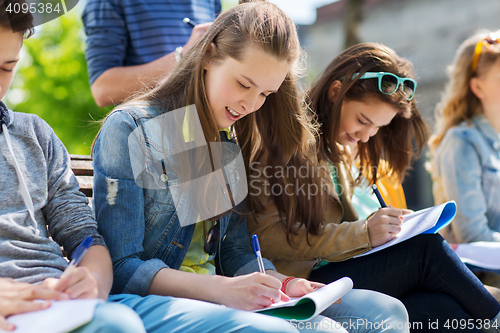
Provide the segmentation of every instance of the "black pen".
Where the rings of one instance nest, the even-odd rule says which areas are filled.
[[[183,22],[193,27],[197,26],[196,25],[196,23],[192,21],[192,20],[187,17],[186,16],[183,20]]]
[[[382,208],[388,207],[387,206],[382,197],[376,185],[374,183],[372,186],[373,191],[377,198]]]

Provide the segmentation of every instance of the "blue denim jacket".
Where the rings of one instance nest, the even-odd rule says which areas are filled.
[[[484,116],[480,115],[471,119],[470,124],[464,123],[447,131],[432,160],[433,191],[435,203],[440,204],[449,200],[455,200],[457,204],[457,215],[449,226],[441,232],[449,242],[462,243],[478,241],[500,241],[500,136]]]
[[[108,245],[113,263],[114,281],[111,293],[131,293],[141,295],[146,295],[152,280],[159,270],[163,268],[178,269],[183,261],[190,244],[196,224],[181,227],[170,191],[167,186],[161,189],[150,189],[139,187],[135,181],[131,163],[128,142],[129,135],[136,129],[152,118],[162,114],[161,108],[143,105],[142,109],[127,107],[113,112],[106,120],[96,140],[93,151],[94,169],[94,192],[93,205],[99,230]],[[248,234],[246,219],[239,214],[230,212],[220,218],[221,227],[219,247],[215,259],[218,272],[229,277],[259,271],[258,264],[252,251]],[[146,133],[143,138],[152,147],[169,145],[156,137],[154,133]],[[265,269],[275,269],[271,262],[265,260]],[[222,159],[231,159],[230,153],[223,152]],[[223,141],[228,139],[221,136]],[[246,179],[245,175],[240,176]]]

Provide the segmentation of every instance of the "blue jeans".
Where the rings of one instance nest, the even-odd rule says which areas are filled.
[[[109,300],[129,306],[140,316],[148,333],[180,332],[185,333],[191,332],[196,333],[205,332],[299,332],[285,320],[261,314],[239,310],[201,301],[165,296],[150,295],[145,297],[131,294],[110,295]]]
[[[108,302],[106,303],[98,304],[95,311],[93,320],[89,323],[75,330],[71,331],[71,333],[141,333],[145,332],[143,323],[140,317],[132,310],[128,306],[116,303]]]
[[[376,292],[368,290],[353,289],[343,296],[342,303],[332,305],[320,314],[334,320],[342,325],[349,333],[376,332],[386,332],[390,331],[399,332],[407,332],[408,315],[404,305],[398,300],[392,297]]]
[[[446,331],[443,326],[447,320],[464,318],[466,316],[475,320],[493,319],[500,311],[500,305],[484,287],[476,277],[460,260],[448,244],[440,235],[420,235],[381,251],[369,255],[340,262],[331,263],[313,271],[310,276],[310,280],[327,283],[344,276],[350,277],[354,283],[354,287],[378,291],[402,300],[408,310],[412,326],[419,323],[413,318],[422,317],[421,308],[431,309],[434,320],[438,319],[440,331]],[[423,322],[423,331],[429,328],[428,323]],[[429,331],[439,332],[430,328]],[[435,294],[426,294],[431,291]]]
[[[291,322],[265,315],[233,309],[205,302],[186,299],[152,295],[144,297],[129,294],[111,295],[110,301],[121,303],[131,307],[141,317],[148,332],[160,333],[168,332],[297,332],[296,327],[302,332],[316,331],[325,332],[341,332],[343,329],[323,329],[327,328],[337,328],[341,325],[350,332],[386,332],[388,321],[395,327],[398,322],[406,323],[408,319],[405,308],[398,300],[383,294],[365,290],[353,290],[343,297],[342,305],[332,305],[321,314],[335,320],[340,325],[317,318],[317,330],[308,330],[304,324],[304,330],[298,322]],[[407,330],[398,330],[398,332],[407,332]],[[377,324],[383,321],[384,325]]]

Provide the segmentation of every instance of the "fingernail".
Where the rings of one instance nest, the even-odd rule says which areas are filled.
[[[71,297],[66,293],[63,293],[60,295],[60,299],[63,300],[67,300]]]

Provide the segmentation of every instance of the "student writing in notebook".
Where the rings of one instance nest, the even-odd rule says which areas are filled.
[[[248,238],[245,216],[239,213],[240,206],[233,210],[227,197],[228,207],[215,217],[199,218],[193,207],[202,206],[208,210],[223,205],[228,189],[235,201],[239,194],[234,184],[246,183],[246,175],[231,161],[237,161],[239,145],[244,159],[260,140],[276,149],[276,159],[305,148],[301,138],[313,138],[305,112],[298,99],[295,74],[300,54],[300,48],[295,26],[289,17],[273,4],[265,1],[251,1],[222,12],[199,42],[188,52],[165,83],[151,91],[119,106],[107,117],[95,141],[93,152],[95,173],[94,180],[94,203],[99,229],[111,250],[115,279],[112,292],[176,296],[222,304],[227,317],[236,316],[249,322],[253,330],[272,331],[290,331],[289,323],[258,314],[242,311],[260,309],[280,300],[284,276],[276,272],[272,264],[264,259],[266,274],[260,273]],[[332,306],[324,315],[334,319],[354,318],[382,321],[406,322],[407,315],[400,301],[379,293],[355,291],[352,298],[346,296],[341,304]],[[323,285],[304,280],[283,289],[288,296],[301,296]],[[190,180],[180,181],[183,174],[192,172],[200,185],[189,189]],[[203,182],[221,171],[221,184],[212,186]],[[195,173],[206,164],[221,165],[225,167],[200,173]],[[211,147],[212,159],[207,161],[202,154]],[[189,122],[199,118],[199,128]],[[226,129],[233,125],[236,137]],[[206,325],[216,325],[215,321],[208,321]],[[194,158],[183,160],[183,155]]]
[[[482,322],[500,318],[500,304],[489,294],[481,283],[463,264],[440,235],[420,235],[379,252],[357,258],[353,257],[391,240],[400,231],[404,210],[392,207],[382,208],[367,219],[359,220],[351,202],[352,190],[362,179],[374,184],[378,173],[394,173],[402,179],[413,154],[412,141],[420,151],[428,138],[428,130],[415,104],[416,81],[412,77],[410,61],[400,57],[391,49],[380,44],[366,43],[348,48],[334,59],[308,91],[307,101],[318,122],[320,136],[317,148],[308,164],[301,164],[299,160],[292,158],[281,160],[281,164],[271,163],[272,151],[263,145],[255,152],[251,165],[249,205],[253,213],[248,220],[249,233],[259,235],[263,256],[272,260],[277,269],[285,274],[325,283],[347,276],[354,280],[354,287],[380,291],[402,300],[409,312],[412,324],[438,318],[441,326],[451,319],[475,319]],[[360,163],[360,179],[354,180],[350,172],[357,156]],[[353,156],[350,152],[351,147],[356,148],[357,154]],[[382,157],[386,164],[379,163]]]
[[[11,85],[20,56],[23,40],[33,34],[31,13],[6,12],[8,7],[15,8],[26,3],[18,0],[0,0],[0,238],[0,328],[10,331],[16,327],[6,321],[6,316],[43,309],[50,307],[50,301],[89,298],[107,299],[112,279],[111,261],[103,240],[97,231],[97,226],[91,215],[85,196],[79,192],[77,182],[69,166],[69,155],[49,125],[37,116],[14,112],[8,109],[2,101]],[[88,333],[100,331],[115,332],[145,332],[142,322],[135,312],[124,305],[109,302],[97,305],[93,320],[75,331]],[[88,236],[94,237],[94,244],[80,265],[60,279],[62,273],[68,264],[61,252],[62,245],[70,257],[81,241]],[[50,240],[48,232],[53,236]]]
[[[99,298],[108,302],[98,304],[91,322],[73,331],[72,333],[112,332],[121,333],[143,333],[222,331],[296,331],[285,321],[262,315],[250,313],[248,318],[222,306],[194,300],[151,295],[117,294],[108,297],[113,281],[112,260],[103,238],[99,233],[86,197],[80,192],[78,183],[70,167],[70,157],[64,146],[49,125],[37,116],[10,110],[0,101],[0,279],[0,327],[11,331],[15,328],[4,321],[6,317],[19,312],[32,311],[50,306],[48,302],[38,303],[33,299],[40,299],[49,301],[74,299]],[[6,95],[14,76],[25,34],[29,35],[32,18],[29,12],[16,14],[7,13],[7,7],[18,8],[25,2],[16,0],[10,1],[0,0],[0,100]],[[78,266],[62,276],[68,264],[61,250],[61,245],[72,260],[75,250],[82,240],[89,236],[93,237],[93,243]],[[54,331],[58,329],[58,322],[54,322]],[[121,244],[127,246],[129,241]]]

